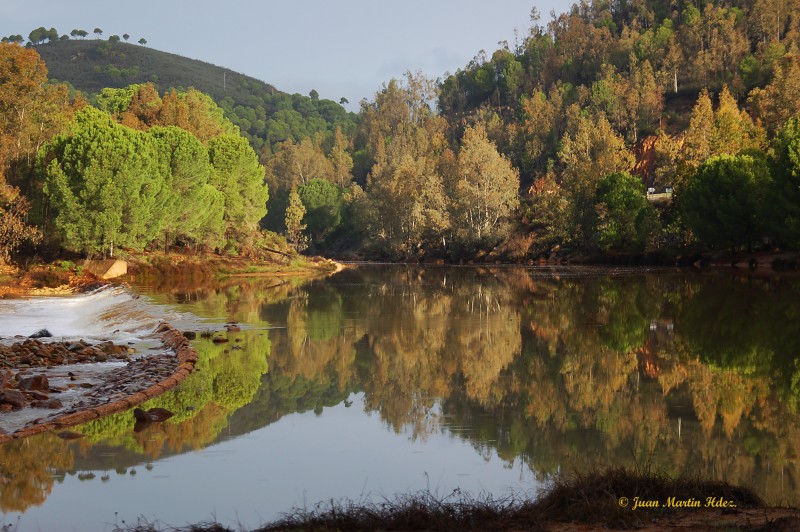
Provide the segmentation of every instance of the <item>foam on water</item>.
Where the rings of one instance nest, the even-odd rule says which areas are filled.
[[[159,321],[165,318],[165,310],[138,297],[125,287],[117,286],[107,286],[89,293],[62,297],[45,296],[21,300],[0,301],[0,335],[6,342],[16,335],[27,336],[46,328],[56,340],[63,340],[83,338],[89,340],[111,340],[118,343],[140,341],[155,330]]]

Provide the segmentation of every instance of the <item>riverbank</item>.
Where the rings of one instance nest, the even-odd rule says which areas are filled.
[[[555,480],[535,499],[511,496],[497,499],[490,495],[474,496],[457,491],[443,498],[427,492],[399,496],[374,502],[333,501],[319,504],[310,509],[295,509],[278,521],[256,528],[255,532],[286,532],[335,530],[364,531],[382,530],[387,531],[448,531],[452,530],[481,531],[487,530],[580,532],[596,530],[630,530],[656,531],[675,529],[697,531],[718,530],[759,531],[787,531],[800,529],[800,509],[769,507],[751,490],[721,482],[696,479],[672,479],[664,473],[619,469],[575,475]],[[170,526],[169,530],[207,532],[234,531],[217,523],[201,523],[177,528]],[[127,531],[146,532],[164,530],[158,523],[139,523],[135,526],[115,528],[119,532]]]

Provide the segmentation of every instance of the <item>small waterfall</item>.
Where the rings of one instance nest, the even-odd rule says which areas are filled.
[[[140,341],[155,329],[159,321],[164,318],[165,310],[140,298],[127,288],[120,286],[107,286],[88,293],[60,297],[48,296],[17,300],[0,301],[0,337],[6,343],[17,340],[13,336],[20,335],[26,337],[42,329],[47,329],[52,335],[54,340],[76,339],[81,338],[89,340],[111,340],[119,343]]]

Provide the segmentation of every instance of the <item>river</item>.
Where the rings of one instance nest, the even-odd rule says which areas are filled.
[[[226,344],[200,338],[193,342],[201,356],[196,371],[177,388],[145,405],[169,408],[176,416],[136,432],[132,412],[113,415],[76,428],[85,437],[67,442],[50,433],[0,446],[0,524],[27,530],[111,530],[116,525],[155,522],[166,527],[214,520],[231,527],[255,527],[297,507],[306,509],[333,499],[374,500],[427,490],[444,499],[461,493],[533,496],[559,472],[579,472],[621,466],[718,479],[749,486],[772,504],[800,504],[798,457],[800,432],[800,280],[661,270],[569,268],[362,266],[320,280],[278,280],[271,278],[230,278],[202,285],[174,279],[135,283],[137,314],[143,302],[165,316],[195,316],[179,326],[227,338]],[[243,330],[227,333],[221,326],[236,320]]]

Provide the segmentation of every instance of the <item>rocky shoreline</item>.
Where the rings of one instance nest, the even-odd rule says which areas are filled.
[[[152,334],[160,340],[163,353],[132,358],[128,347],[107,342],[102,342],[92,345],[85,341],[71,342],[46,342],[36,338],[29,338],[8,346],[0,346],[0,413],[28,409],[42,409],[44,415],[29,422],[21,428],[10,433],[0,433],[0,443],[48,431],[61,429],[132,408],[174,387],[193,371],[198,355],[184,335],[169,324],[162,322]],[[124,366],[110,370],[92,380],[79,377],[78,372],[67,371],[62,377],[66,383],[53,384],[41,369],[112,361],[127,362]],[[78,392],[78,397],[65,409],[59,396]]]

